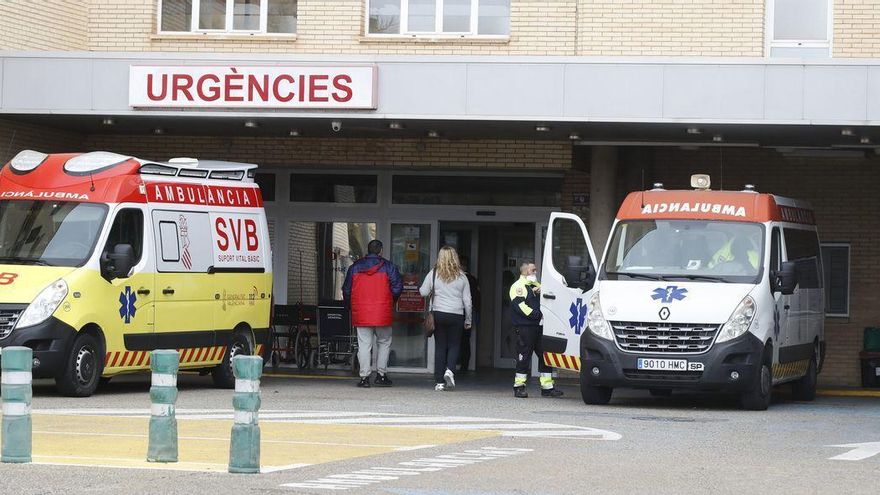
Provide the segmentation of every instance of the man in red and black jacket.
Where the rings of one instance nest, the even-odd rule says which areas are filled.
[[[350,304],[352,325],[356,327],[358,336],[358,357],[360,365],[360,378],[359,387],[370,387],[372,341],[375,334],[377,345],[377,376],[374,383],[378,386],[391,386],[392,382],[387,375],[387,368],[392,338],[393,305],[401,293],[403,286],[401,277],[395,265],[382,257],[383,246],[380,240],[372,240],[367,247],[368,255],[358,260],[349,267],[342,290],[344,298]]]

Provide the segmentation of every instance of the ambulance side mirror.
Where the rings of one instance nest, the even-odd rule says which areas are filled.
[[[118,244],[113,247],[113,252],[107,254],[102,266],[102,270],[111,280],[114,278],[126,278],[135,264],[134,248],[129,244]]]
[[[789,295],[793,294],[797,284],[796,267],[795,262],[783,262],[781,268],[773,274],[772,282],[774,292],[780,292],[784,295]]]

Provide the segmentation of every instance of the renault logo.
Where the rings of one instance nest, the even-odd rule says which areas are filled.
[[[670,312],[669,308],[664,306],[659,312],[659,316],[661,320],[665,321],[669,318],[670,314]]]

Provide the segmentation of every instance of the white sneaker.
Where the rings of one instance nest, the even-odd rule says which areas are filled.
[[[435,387],[435,391],[444,391],[445,389],[445,385],[443,384],[436,384]]]
[[[446,383],[446,388],[450,389],[455,387],[455,381],[453,372],[451,370],[447,369],[444,374],[444,379]]]

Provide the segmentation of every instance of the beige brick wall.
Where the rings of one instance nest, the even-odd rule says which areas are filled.
[[[836,0],[834,10],[834,27],[832,49],[834,57],[880,57],[880,0]]]
[[[511,35],[509,41],[461,40],[377,40],[364,38],[364,0],[300,0],[298,6],[298,31],[295,41],[281,36],[179,35],[156,35],[156,2],[149,0],[107,0],[99,2],[93,0],[89,9],[90,23],[89,48],[98,51],[153,51],[358,54],[418,54],[573,55],[575,48],[575,17],[577,0],[513,0],[511,8]]]
[[[65,0],[0,0],[0,50],[85,50],[87,46],[87,15],[86,2]]]
[[[319,139],[313,138],[158,136],[130,136],[92,135],[86,139],[85,148],[89,150],[104,149],[150,159],[161,160],[177,156],[191,156],[252,162],[268,166],[306,166],[325,165],[348,166],[500,168],[567,169],[571,162],[571,144],[566,141],[410,139],[388,139],[378,140],[341,138]]]
[[[763,44],[765,0],[580,0],[579,5],[579,32],[578,46],[580,55],[625,56],[738,56],[759,57],[763,55]]]

